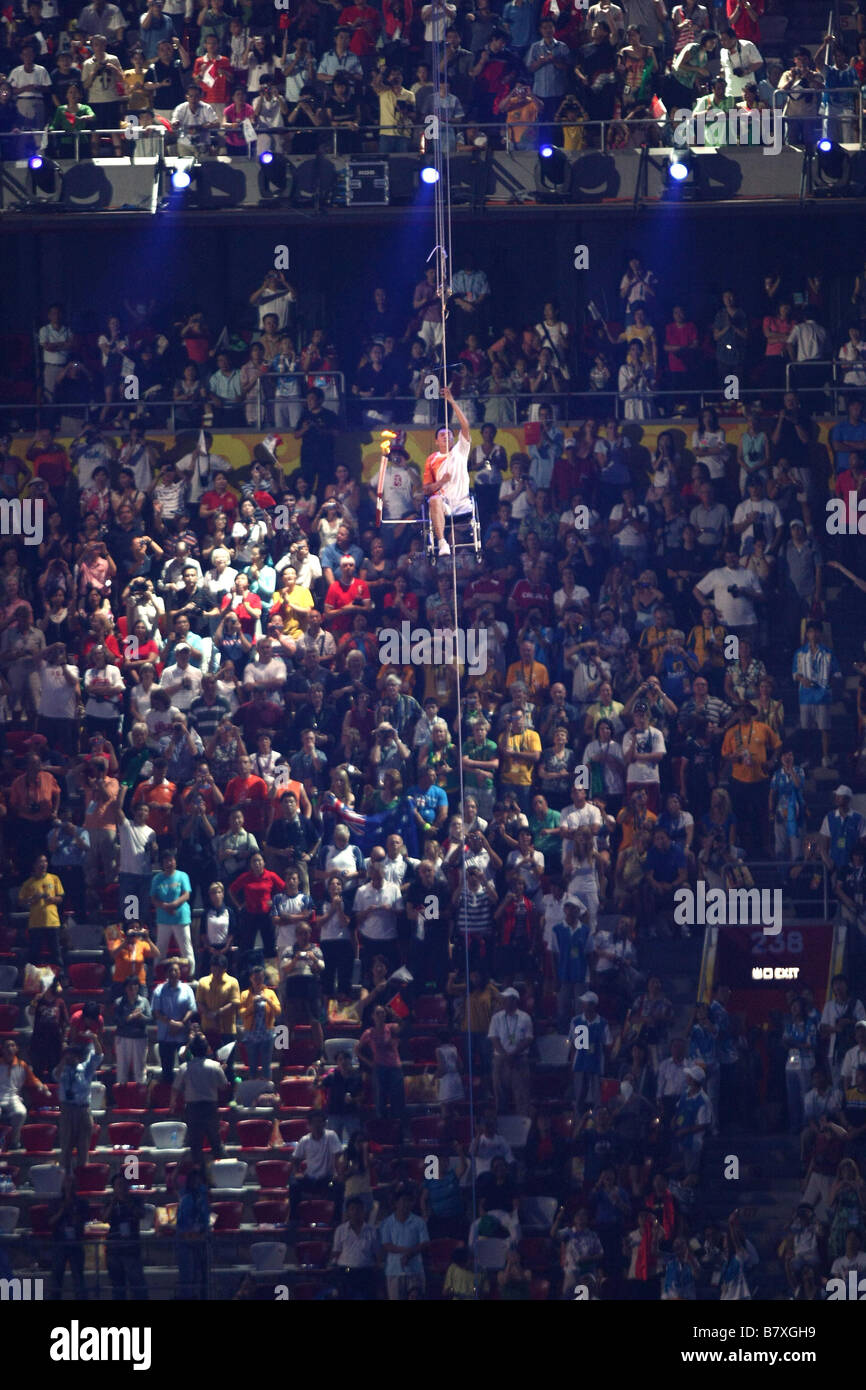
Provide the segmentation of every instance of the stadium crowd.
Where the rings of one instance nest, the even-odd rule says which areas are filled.
[[[762,1103],[800,1139],[806,1191],[779,1253],[792,1297],[819,1297],[826,1277],[863,1265],[866,1013],[859,998],[866,913],[865,823],[851,801],[866,785],[866,704],[860,679],[851,737],[833,731],[843,681],[866,673],[835,621],[866,587],[858,535],[826,534],[826,499],[863,496],[866,426],[853,396],[824,447],[810,411],[793,392],[770,417],[753,407],[734,447],[715,409],[645,445],[613,418],[562,427],[543,395],[510,457],[486,423],[469,457],[484,546],[456,550],[457,614],[450,561],[434,567],[416,518],[422,478],[398,436],[384,478],[386,527],[375,526],[376,488],[334,458],[342,426],[316,385],[296,400],[299,467],[287,472],[279,434],[252,445],[248,467],[232,469],[201,422],[231,423],[214,388],[174,442],[148,434],[146,415],[116,439],[109,422],[124,412],[112,378],[101,411],[66,445],[46,425],[20,454],[1,440],[4,498],[43,503],[42,543],[10,540],[0,554],[0,698],[7,731],[0,783],[7,976],[0,1106],[10,1173],[55,1108],[63,1190],[50,1214],[56,1293],[69,1262],[79,1296],[93,1172],[93,1083],[106,1088],[105,1118],[121,1126],[131,1088],[147,1088],[142,1114],[183,1114],[191,1157],[147,1185],[176,1198],[181,1293],[200,1289],[220,1162],[257,1153],[255,1194],[266,1199],[278,1163],[279,1220],[302,1268],[330,1263],[343,1296],[375,1297],[381,1270],[391,1299],[472,1296],[478,1260],[484,1285],[500,1297],[753,1297],[775,1252],[759,1252],[741,1215],[707,1225],[702,1206],[714,1181],[703,1160],[717,1133],[757,1133]],[[683,886],[750,888],[769,860],[791,913],[822,917],[824,892],[850,925],[848,970],[821,1011],[803,988],[761,1036],[743,1026],[723,979],[697,1007],[645,965],[658,944],[696,973],[689,928],[674,925],[673,894]],[[104,1211],[112,1292],[141,1294],[141,1198],[120,1171]],[[653,277],[633,259],[620,287],[634,346],[651,361]],[[393,651],[394,636],[455,629],[477,661],[419,665]],[[263,338],[278,339],[291,315],[291,286],[270,274],[253,297]],[[43,363],[44,392],[55,400],[74,347],[55,308]],[[833,778],[832,804],[814,816],[806,785],[816,772]],[[737,349],[740,310],[726,298],[718,337]],[[82,928],[103,927],[98,960],[75,959]],[[107,334],[139,355],[156,337],[140,322],[133,347],[112,319]],[[472,320],[473,288],[457,283],[454,313]],[[200,317],[180,339],[210,345]],[[543,321],[563,341],[556,310]]]
[[[508,143],[514,148],[535,149],[543,137],[570,151],[599,147],[603,121],[607,148],[645,141],[649,120],[679,109],[777,111],[786,117],[786,140],[799,146],[823,132],[836,139],[859,140],[859,95],[866,76],[866,39],[859,7],[816,49],[791,40],[766,59],[760,48],[764,0],[726,0],[718,5],[660,0],[602,0],[590,6],[509,0],[503,5],[393,0],[343,7],[298,0],[283,10],[262,0],[231,4],[223,0],[152,0],[145,6],[96,0],[85,6],[60,0],[22,0],[3,14],[0,41],[0,139],[4,159],[18,159],[35,149],[34,132],[50,131],[50,151],[59,156],[128,152],[132,139],[186,154],[216,151],[245,156],[269,150],[307,155],[321,147],[342,154],[418,150],[439,89],[446,138],[452,148]]]

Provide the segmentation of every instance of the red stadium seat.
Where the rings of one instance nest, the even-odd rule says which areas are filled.
[[[112,1147],[119,1148],[139,1148],[146,1127],[142,1123],[133,1121],[111,1122],[108,1127],[109,1142]]]
[[[237,1132],[240,1142],[242,1151],[266,1149],[270,1141],[272,1130],[272,1124],[270,1120],[262,1120],[249,1119],[237,1121]]]
[[[104,1191],[108,1183],[110,1172],[109,1166],[105,1164],[94,1163],[85,1165],[78,1168],[75,1173],[77,1190],[80,1193],[100,1193]]]
[[[461,1246],[461,1240],[449,1238],[439,1238],[429,1243],[426,1258],[429,1270],[435,1274],[444,1275],[450,1265],[454,1251]]]
[[[299,1242],[296,1247],[297,1263],[303,1267],[324,1268],[330,1253],[330,1245],[324,1241],[310,1241],[308,1242]]]
[[[336,1210],[334,1202],[324,1199],[311,1199],[299,1203],[297,1215],[299,1222],[304,1226],[329,1226],[333,1225]]]
[[[299,1027],[294,1030],[289,1049],[280,1055],[280,1060],[287,1066],[295,1066],[308,1067],[318,1060],[320,1053],[320,1048],[312,1036],[312,1031],[305,1028]]]
[[[52,1229],[49,1223],[52,1215],[53,1209],[51,1204],[38,1204],[30,1207],[29,1212],[31,1229],[34,1235],[45,1237],[52,1235]]]
[[[212,1228],[215,1233],[235,1232],[239,1230],[243,1211],[243,1202],[238,1202],[211,1203],[211,1211],[215,1214],[216,1218]]]
[[[149,1106],[152,1112],[157,1115],[165,1115],[170,1113],[172,1101],[172,1085],[159,1080],[151,1085],[149,1097]]]
[[[46,1123],[38,1124],[24,1125],[21,1131],[21,1147],[29,1154],[42,1154],[51,1152],[56,1146],[58,1131],[57,1125]]]
[[[69,988],[77,994],[85,994],[101,998],[103,994],[106,975],[105,966],[99,962],[88,961],[71,964],[68,968]]]
[[[411,1119],[409,1127],[412,1145],[436,1145],[443,1142],[443,1138],[447,1130],[447,1124],[438,1116],[419,1116]]]
[[[396,1146],[401,1143],[402,1135],[402,1128],[399,1121],[391,1119],[381,1119],[374,1117],[368,1121],[366,1128],[367,1139],[372,1143],[382,1146]]]
[[[415,1065],[424,1066],[435,1066],[437,1062],[436,1050],[438,1045],[437,1040],[433,1037],[421,1035],[408,1039],[407,1048],[410,1059]]]
[[[519,1250],[524,1267],[532,1272],[547,1273],[556,1262],[556,1254],[553,1242],[548,1237],[524,1237],[519,1243]]]
[[[255,1221],[258,1225],[282,1226],[286,1223],[288,1216],[288,1199],[263,1199],[253,1203],[253,1210]]]
[[[153,1187],[154,1181],[157,1171],[157,1165],[153,1161],[137,1159],[137,1176],[132,1177],[130,1181],[133,1186],[145,1189],[149,1189]]]
[[[443,1027],[448,1025],[448,1002],[444,995],[421,996],[417,1001],[414,1012],[415,1021],[419,1026],[430,1027]]]
[[[220,1120],[219,1123],[219,1135],[221,1143],[225,1145],[229,1130],[229,1121]],[[210,1152],[210,1140],[206,1137],[203,1142],[202,1147],[204,1152]]]
[[[147,1113],[149,1108],[148,1087],[145,1083],[134,1082],[118,1083],[112,1087],[111,1098],[111,1109],[115,1114],[132,1115],[143,1115]]]
[[[19,1026],[19,1019],[20,1013],[18,1003],[6,1004],[8,1003],[0,1004],[0,1036],[14,1036],[15,1029]]]
[[[573,1114],[569,1113],[562,1113],[552,1116],[551,1123],[551,1127],[553,1134],[565,1140],[570,1141],[572,1137],[574,1120]]]
[[[282,1108],[290,1110],[309,1110],[315,1107],[316,1103],[319,1099],[319,1089],[316,1083],[308,1080],[291,1077],[281,1081],[279,1091]]]
[[[261,1160],[256,1165],[256,1177],[260,1187],[263,1191],[284,1190],[288,1188],[290,1166],[285,1160]]]
[[[303,1117],[279,1121],[279,1128],[280,1134],[284,1143],[296,1143],[309,1132],[308,1121]]]

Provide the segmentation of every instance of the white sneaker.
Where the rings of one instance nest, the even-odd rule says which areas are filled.
[[[441,557],[451,555],[451,549],[449,543],[443,538],[439,541],[438,554]]]

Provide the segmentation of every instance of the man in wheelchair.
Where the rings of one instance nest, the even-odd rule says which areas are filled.
[[[471,443],[469,422],[446,385],[442,393],[444,399],[451,405],[460,427],[460,434],[455,444],[452,431],[443,425],[436,433],[437,451],[430,454],[426,460],[423,477],[423,493],[428,502],[430,519],[438,546],[438,556],[449,556],[452,550],[445,536],[445,518],[471,510],[468,465]]]

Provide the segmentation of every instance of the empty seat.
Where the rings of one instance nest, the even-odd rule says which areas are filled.
[[[319,1047],[317,1042],[312,1038],[310,1030],[297,1028],[288,1049],[281,1054],[281,1060],[288,1066],[295,1066],[308,1067],[317,1061],[319,1056]]]
[[[229,1159],[221,1159],[213,1162],[210,1169],[212,1182],[216,1189],[238,1189],[243,1186],[248,1169],[248,1164],[241,1160]]]
[[[116,1148],[129,1148],[134,1149],[140,1146],[145,1130],[144,1124],[136,1121],[109,1122],[108,1133],[110,1146]]]
[[[108,1182],[110,1171],[108,1165],[96,1163],[80,1166],[75,1173],[77,1189],[79,1193],[104,1192]]]
[[[10,992],[16,990],[18,986],[19,968],[14,964],[4,963],[0,965],[0,992]]]
[[[52,1233],[49,1222],[52,1214],[52,1206],[48,1204],[35,1204],[30,1207],[29,1212],[30,1225],[33,1235],[49,1237]]]
[[[151,1084],[149,1098],[149,1106],[152,1113],[159,1114],[170,1114],[172,1102],[172,1088],[171,1084],[161,1081]]]
[[[146,1114],[149,1108],[148,1086],[144,1083],[136,1082],[116,1083],[112,1088],[111,1108],[116,1113],[122,1113],[126,1115],[141,1115]]]
[[[415,1021],[419,1027],[438,1027],[447,1025],[448,1019],[448,1001],[443,995],[421,996],[415,1006]]]
[[[21,1133],[21,1146],[28,1154],[50,1153],[56,1146],[58,1129],[56,1125],[47,1123],[23,1125]]]
[[[253,1213],[256,1224],[263,1226],[284,1226],[288,1218],[288,1203],[287,1199],[270,1198],[257,1201],[253,1203]]]
[[[280,1083],[279,1091],[281,1104],[284,1109],[301,1109],[308,1110],[314,1108],[319,1097],[319,1089],[316,1083],[305,1079],[287,1078]]]
[[[552,1033],[540,1036],[536,1039],[535,1048],[538,1065],[546,1067],[563,1067],[568,1064],[570,1046],[568,1038],[561,1034]]]
[[[460,1247],[462,1242],[458,1239],[445,1237],[430,1241],[426,1256],[428,1267],[432,1273],[444,1275],[450,1265],[454,1251]]]
[[[521,1259],[525,1268],[531,1271],[546,1274],[556,1262],[556,1248],[553,1241],[548,1237],[525,1237],[520,1241],[519,1248]]]
[[[290,1166],[285,1160],[263,1160],[256,1164],[256,1176],[261,1190],[281,1190],[288,1188]]]
[[[333,1225],[336,1210],[334,1202],[326,1199],[308,1199],[300,1203],[298,1207],[298,1221],[305,1226],[329,1226]]]
[[[295,1144],[309,1131],[308,1121],[304,1117],[279,1121],[279,1131],[284,1144]]]
[[[100,1114],[104,1113],[106,1106],[106,1086],[101,1082],[92,1080],[90,1092],[90,1105],[92,1114]]]
[[[17,1003],[5,1003],[0,1005],[0,1036],[13,1036],[16,1029],[19,1025],[19,1015],[20,1011]]]
[[[0,1205],[0,1234],[10,1234],[15,1231],[18,1223],[20,1208],[16,1206]]]
[[[156,1208],[154,1204],[148,1203],[143,1203],[140,1225],[140,1231],[144,1233],[153,1232],[155,1225],[155,1218]]]
[[[436,1145],[443,1142],[443,1135],[447,1128],[447,1124],[438,1116],[419,1116],[410,1120],[410,1137],[413,1145]]]
[[[271,1120],[247,1119],[237,1122],[237,1132],[242,1151],[266,1149],[270,1141],[272,1130]]]
[[[68,965],[68,976],[70,989],[75,993],[101,998],[105,987],[106,967],[100,962],[87,961]]]
[[[531,1125],[531,1121],[528,1117],[516,1115],[501,1115],[497,1121],[497,1131],[508,1143],[512,1149],[520,1149],[525,1147]]]
[[[284,1268],[287,1250],[286,1243],[271,1241],[254,1242],[250,1247],[250,1262],[257,1271],[276,1271]]]
[[[299,1242],[296,1247],[297,1262],[301,1267],[323,1268],[326,1263],[330,1253],[330,1245],[324,1241],[310,1241],[308,1242]]]
[[[480,1237],[477,1241],[477,1254],[479,1266],[488,1271],[498,1271],[504,1268],[506,1256],[510,1241],[506,1239],[499,1239],[488,1237]]]
[[[150,1134],[154,1147],[161,1150],[183,1149],[186,1144],[187,1127],[185,1123],[176,1120],[155,1122],[150,1125]]]
[[[519,1219],[522,1228],[539,1228],[549,1232],[555,1219],[559,1204],[557,1197],[539,1196],[529,1196],[519,1199]]]
[[[131,1183],[134,1188],[145,1189],[150,1189],[153,1185],[157,1170],[156,1163],[135,1157],[136,1166],[130,1178]],[[124,1161],[123,1167],[124,1171],[127,1166]]]
[[[438,1045],[434,1037],[422,1035],[410,1038],[407,1044],[407,1048],[410,1059],[415,1065],[428,1066],[435,1066],[437,1062],[436,1050]]]
[[[41,1196],[57,1196],[61,1193],[63,1171],[59,1164],[38,1164],[30,1166],[29,1173],[30,1181],[34,1192]]]
[[[243,1209],[243,1203],[238,1201],[213,1203],[210,1208],[216,1219],[213,1223],[212,1230],[216,1233],[234,1232],[239,1231]]]

